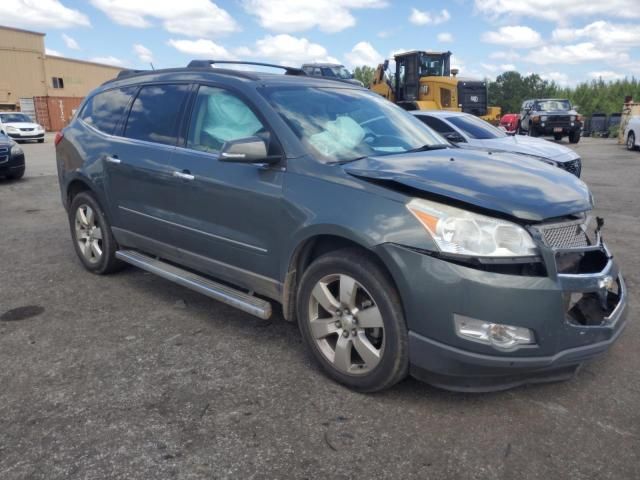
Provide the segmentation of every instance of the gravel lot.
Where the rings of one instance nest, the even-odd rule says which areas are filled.
[[[134,268],[103,278],[84,272],[70,242],[65,213],[59,200],[52,137],[44,144],[26,144],[27,176],[20,182],[0,182],[0,314],[17,307],[34,306],[44,309],[39,315],[19,321],[0,321],[0,479],[331,478],[538,479],[640,479],[640,326],[637,321],[640,260],[637,240],[640,236],[640,152],[628,152],[611,140],[583,139],[576,148],[584,158],[584,178],[595,194],[599,214],[606,218],[605,237],[624,269],[630,293],[630,321],[625,334],[607,355],[585,366],[573,381],[518,389],[496,394],[474,395],[447,393],[410,379],[382,394],[364,395],[352,392],[326,379],[305,355],[297,327],[275,314],[270,321],[262,321]]]

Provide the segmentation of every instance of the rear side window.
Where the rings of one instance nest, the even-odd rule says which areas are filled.
[[[141,88],[133,104],[127,120],[124,136],[129,138],[171,145],[175,145],[177,141],[179,123],[189,91],[190,85],[182,84],[148,85]]]
[[[81,120],[106,134],[113,134],[117,125],[121,120],[132,97],[135,93],[137,87],[132,86],[114,89],[101,92],[95,95],[88,100],[82,110],[80,117]]]

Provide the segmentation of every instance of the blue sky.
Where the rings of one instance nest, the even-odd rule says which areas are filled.
[[[640,0],[609,0],[602,2],[587,0],[306,0],[92,0],[88,1],[66,0],[3,0],[2,24],[46,33],[45,43],[49,53],[145,69],[151,60],[157,68],[185,65],[191,58],[248,59],[295,65],[314,60],[336,60],[350,67],[362,64],[374,65],[398,51],[415,49],[452,50],[455,62],[465,77],[493,77],[506,70],[514,69],[524,74],[534,72],[565,85],[600,77],[606,80],[640,75]]]

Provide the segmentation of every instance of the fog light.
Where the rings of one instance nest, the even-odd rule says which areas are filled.
[[[514,326],[503,324],[492,323],[459,315],[454,315],[454,320],[456,332],[461,338],[493,346],[494,348],[502,350],[513,350],[517,348],[521,345],[530,345],[535,343],[533,331],[527,328]]]

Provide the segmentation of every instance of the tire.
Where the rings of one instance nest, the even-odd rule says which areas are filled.
[[[304,343],[314,359],[330,378],[357,391],[372,392],[388,388],[405,378],[408,372],[408,334],[399,295],[388,275],[365,251],[348,248],[329,253],[315,260],[302,275],[297,295],[298,322]],[[344,285],[344,292],[355,292],[355,294],[341,296],[348,301],[340,302],[340,292]],[[331,305],[326,311],[320,304]]]
[[[17,180],[22,179],[25,173],[25,169],[23,166],[23,168],[17,171],[7,175],[7,178],[13,180]]]
[[[577,130],[570,132],[569,137],[569,139],[570,143],[575,144],[576,144],[579,142],[580,138],[580,131],[578,130]]]
[[[37,139],[38,143],[44,143],[44,139],[38,139],[38,141]]]
[[[554,134],[554,140],[557,141],[561,141],[563,137],[563,135],[561,134]]]
[[[535,127],[530,127],[528,131],[528,136],[533,137],[538,137],[539,135],[537,131],[536,132]]]
[[[635,144],[635,135],[633,131],[632,131],[628,133],[627,138],[626,145],[628,150],[631,151],[636,150],[637,148]]]
[[[96,274],[108,274],[121,269],[125,264],[115,257],[118,247],[108,222],[101,207],[93,194],[86,190],[77,194],[73,199],[69,208],[68,216],[72,240],[76,253],[86,269]],[[81,248],[80,243],[85,247]],[[78,213],[82,209],[82,214]]]

